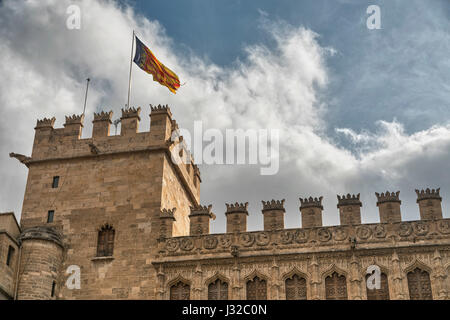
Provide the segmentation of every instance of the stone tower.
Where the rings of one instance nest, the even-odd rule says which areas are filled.
[[[354,225],[361,224],[361,213],[360,209],[362,206],[360,199],[360,194],[354,195],[347,194],[347,196],[343,195],[342,197],[338,195],[338,201],[337,208],[339,209],[340,219],[341,225]]]
[[[19,270],[20,277],[18,284],[17,299],[21,300],[34,299],[43,300],[56,299],[57,292],[59,288],[57,284],[63,259],[63,245],[61,236],[54,228],[43,226],[38,226],[29,228],[21,234],[19,239],[21,242],[21,262]]]
[[[401,222],[401,213],[400,208],[401,202],[399,198],[400,191],[392,192],[386,191],[386,193],[375,193],[377,200],[377,205],[379,208],[380,222],[384,223]]]
[[[442,219],[443,215],[442,214],[442,209],[441,205],[442,199],[439,194],[440,188],[431,190],[428,188],[420,191],[416,189],[415,191],[417,195],[417,202],[419,205],[420,218],[423,220],[433,220]]]
[[[284,216],[285,212],[284,205],[285,199],[282,200],[262,201],[263,207],[262,212],[264,216],[264,230],[268,231],[275,230],[280,230],[284,229]]]
[[[178,129],[169,106],[151,107],[150,132],[139,132],[141,108],[122,109],[120,135],[110,136],[110,128],[113,112],[102,112],[94,114],[92,138],[81,139],[84,116],[75,115],[67,117],[63,128],[54,128],[55,118],[38,120],[35,130],[35,137],[31,157],[12,154],[29,168],[21,221],[22,259],[19,270],[18,299],[52,298],[52,293],[56,298],[73,299],[154,299],[157,275],[151,263],[152,259],[157,253],[157,245],[159,237],[185,236],[189,234],[189,222],[190,207],[199,207],[200,187],[200,172],[190,156],[188,164],[175,160],[179,155],[171,152],[182,139],[171,140],[172,133]],[[64,285],[67,267],[73,265],[79,266],[81,271],[81,288],[70,290]],[[106,229],[110,230],[108,241],[115,244],[112,250],[98,249],[102,232]]]
[[[226,233],[246,232],[247,230],[248,205],[248,202],[244,203],[236,203],[234,204],[226,204],[227,209],[225,214],[227,220]]]
[[[318,198],[312,198],[312,197],[304,199],[300,198],[301,205],[300,207],[302,223],[302,227],[304,228],[317,227],[322,226],[322,209],[323,211],[322,201],[323,197],[322,196]]]

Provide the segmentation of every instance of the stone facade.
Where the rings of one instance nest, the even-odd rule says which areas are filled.
[[[38,120],[31,157],[13,153],[9,155],[26,165],[29,171],[19,228],[13,214],[0,214],[0,298],[19,299],[165,299],[176,298],[201,299],[290,299],[295,298],[318,299],[368,299],[374,295],[366,287],[366,269],[373,264],[379,266],[383,275],[384,297],[391,299],[429,298],[448,299],[450,288],[450,219],[443,219],[439,189],[416,190],[421,220],[403,222],[401,218],[399,192],[376,193],[380,216],[380,224],[361,224],[361,203],[358,195],[337,196],[341,222],[339,226],[322,226],[322,198],[300,198],[302,228],[284,229],[284,200],[263,201],[264,231],[247,232],[248,203],[226,204],[227,232],[223,234],[210,234],[209,227],[215,217],[212,206],[200,205],[200,172],[189,153],[183,146],[183,137],[178,135],[178,127],[168,106],[151,107],[150,132],[139,132],[141,108],[122,109],[120,135],[110,136],[112,111],[94,114],[92,138],[80,139],[85,116],[74,115],[66,118],[64,128],[53,128],[55,118]],[[66,285],[71,265],[80,267],[80,288],[71,289]],[[180,159],[188,159],[187,164]]]

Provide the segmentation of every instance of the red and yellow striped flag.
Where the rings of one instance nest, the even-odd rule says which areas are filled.
[[[180,83],[179,79],[177,75],[158,60],[153,54],[149,48],[147,48],[136,36],[136,51],[134,61],[140,68],[148,73],[153,75],[153,80],[158,82],[162,85],[167,87],[171,92],[176,93],[176,90],[180,87]]]

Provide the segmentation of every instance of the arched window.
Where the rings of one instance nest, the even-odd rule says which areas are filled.
[[[190,298],[190,286],[181,281],[180,281],[170,287],[170,300],[189,300]]]
[[[220,280],[221,279],[217,279],[217,280],[213,282],[208,285],[208,300],[227,300],[228,298],[228,283]]]
[[[261,279],[257,276],[256,276],[251,280],[247,281],[247,286],[246,284],[247,292],[247,300],[266,300],[267,298],[267,288],[266,281],[262,279]]]
[[[389,290],[387,274],[381,273],[380,280],[380,289],[369,289],[366,285],[367,291],[367,300],[388,300],[390,299],[389,294]],[[368,282],[367,281],[371,274],[367,274],[366,277],[366,283]]]
[[[432,300],[432,294],[430,278],[428,272],[424,271],[419,268],[415,268],[415,269],[407,274],[408,285],[410,297],[411,300]]]
[[[346,277],[342,275],[340,276],[337,272],[333,272],[330,276],[326,277],[325,281],[326,293],[326,299],[329,300],[346,300],[348,299],[347,294]]]
[[[114,243],[114,237],[115,233],[114,229],[110,226],[109,225],[105,225],[98,233],[98,237],[97,256],[102,257],[107,256],[111,256],[113,255]]]
[[[307,290],[306,279],[297,275],[298,274],[294,274],[294,275],[287,279],[286,279],[285,283],[286,291],[286,299],[289,300],[306,300],[307,298]]]

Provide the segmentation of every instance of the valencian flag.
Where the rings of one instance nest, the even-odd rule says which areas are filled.
[[[180,86],[180,82],[178,76],[172,71],[161,63],[153,54],[150,49],[145,46],[136,36],[136,51],[134,61],[140,68],[148,73],[153,75],[153,80],[158,82],[162,85],[167,87],[171,92],[176,93],[176,91]]]

